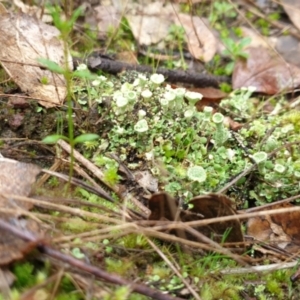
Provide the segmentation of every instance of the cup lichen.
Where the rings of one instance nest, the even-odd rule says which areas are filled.
[[[194,196],[220,189],[224,184],[248,168],[256,164],[254,171],[256,183],[247,192],[249,199],[254,199],[262,203],[277,199],[283,195],[295,195],[300,172],[300,150],[296,143],[300,140],[299,133],[295,129],[294,115],[285,116],[284,112],[279,115],[271,114],[257,113],[257,105],[253,105],[256,100],[252,96],[253,89],[243,89],[235,91],[220,103],[221,110],[214,114],[212,107],[207,106],[201,111],[197,111],[187,98],[199,101],[200,95],[191,93],[184,88],[173,88],[169,85],[163,86],[164,76],[156,74],[150,76],[142,74],[127,75],[126,71],[122,76],[122,84],[114,83],[114,88],[108,87],[106,83],[114,81],[101,79],[98,86],[91,85],[95,99],[103,99],[98,105],[99,113],[103,114],[105,105],[110,104],[107,109],[110,113],[104,115],[102,122],[109,124],[102,133],[107,136],[109,142],[104,149],[98,151],[114,151],[127,158],[137,155],[138,161],[128,163],[136,168],[142,165],[147,166],[152,173],[164,182],[169,181],[164,188],[174,195],[183,195],[187,190]],[[192,182],[187,174],[189,166],[200,166],[206,171],[206,179],[201,182]],[[224,122],[225,117],[241,123],[241,129],[237,132],[232,132]],[[237,182],[236,188],[243,190],[243,186],[247,181],[245,177]],[[84,98],[84,89],[77,87],[80,98]],[[292,143],[290,147],[282,147],[282,145]],[[276,186],[271,187],[275,179]]]

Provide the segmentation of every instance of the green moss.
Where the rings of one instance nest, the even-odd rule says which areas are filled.
[[[283,299],[284,295],[282,288],[282,287],[278,281],[274,279],[272,281],[271,279],[267,281],[266,286],[267,290],[273,295],[276,296],[276,299]]]
[[[300,133],[300,112],[295,110],[292,111],[286,114],[282,117],[282,123],[286,125],[288,124],[292,124],[294,127],[295,132],[298,134]]]
[[[134,264],[133,261],[132,261],[125,259],[119,259],[107,258],[105,259],[106,269],[107,271],[112,273],[116,273],[123,276],[127,276],[132,272],[133,264]]]
[[[85,298],[80,295],[81,294],[69,293],[64,293],[62,292],[58,294],[55,299],[58,300],[82,300]]]
[[[70,219],[68,220],[70,221],[61,223],[61,226],[60,226],[62,230],[67,231],[73,233],[79,233],[89,231],[97,228],[97,224],[85,221],[82,219],[78,217],[74,217]]]
[[[13,268],[13,272],[16,277],[16,282],[15,280],[14,286],[21,289],[25,287],[29,287],[35,284],[36,280],[36,277],[34,273],[34,266],[33,264],[29,262],[24,262],[26,263],[17,263]]]
[[[120,239],[118,243],[126,248],[133,249],[150,249],[149,243],[145,237],[146,236],[136,234],[131,234],[127,235],[121,239]]]

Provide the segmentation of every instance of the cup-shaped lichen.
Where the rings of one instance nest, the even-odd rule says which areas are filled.
[[[149,127],[147,121],[144,119],[142,119],[138,121],[134,126],[134,130],[139,133],[142,133],[148,131]]]
[[[285,166],[284,166],[280,164],[275,164],[274,171],[281,174],[285,172],[286,169]]]
[[[156,86],[158,86],[163,83],[165,79],[163,75],[161,74],[152,74],[150,77],[150,81]]]
[[[252,155],[252,157],[257,164],[259,164],[265,162],[267,160],[268,154],[266,152],[260,151],[261,152],[257,152]]]
[[[194,105],[200,100],[203,98],[203,95],[199,93],[190,91],[189,91],[185,93],[185,96],[189,102],[189,104],[193,106]]]
[[[228,131],[225,127],[223,123],[224,120],[224,116],[220,113],[215,113],[212,118],[212,121],[215,123],[216,127],[216,131],[214,135],[214,139],[217,146],[223,145],[227,140],[229,136],[229,132]]]
[[[188,168],[187,173],[188,178],[194,181],[200,182],[200,183],[205,181],[207,177],[206,171],[205,171],[203,167],[199,166],[193,166]]]

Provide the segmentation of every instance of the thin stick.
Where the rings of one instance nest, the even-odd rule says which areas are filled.
[[[266,265],[254,266],[247,268],[241,268],[225,269],[218,272],[219,274],[219,272],[223,274],[242,274],[258,272],[272,271],[295,267],[298,263],[298,261],[292,261],[294,262],[284,263],[279,263]]]
[[[300,206],[296,206],[294,207],[276,209],[265,211],[261,211],[236,215],[227,216],[208,219],[202,220],[193,221],[185,222],[184,221],[184,226],[192,226],[190,227],[202,226],[210,224],[229,221],[234,219],[237,220],[246,219],[250,218],[255,217],[270,215],[280,214],[292,212],[300,211]],[[158,231],[176,229],[182,229],[183,225],[183,223],[181,222],[173,222],[167,225],[157,226],[156,226],[151,229]]]
[[[0,228],[23,240],[31,242],[37,244],[37,249],[41,252],[51,257],[68,264],[71,266],[93,275],[98,278],[106,281],[113,284],[120,285],[128,286],[132,291],[145,295],[153,299],[158,300],[183,300],[182,298],[174,297],[163,293],[157,290],[150,288],[143,284],[138,284],[127,280],[117,275],[109,273],[97,267],[88,264],[82,261],[70,256],[60,252],[43,243],[41,239],[30,232],[16,227],[3,220],[0,219]]]
[[[190,292],[193,295],[194,299],[201,300],[200,296],[199,296],[187,281],[187,280],[184,279],[181,273],[171,262],[160,250],[148,237],[147,240],[148,242],[151,246],[161,257],[173,271],[181,280],[185,285],[186,287]]]

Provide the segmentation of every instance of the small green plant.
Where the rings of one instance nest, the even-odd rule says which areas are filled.
[[[16,264],[14,267],[14,271],[13,269],[14,274],[17,278],[15,285],[15,287],[20,288],[31,286],[36,282],[36,277],[34,273],[34,265],[29,262],[28,262],[21,264]]]
[[[133,261],[125,259],[126,258],[118,259],[114,259],[109,257],[105,259],[106,268],[108,272],[120,274],[118,275],[124,275],[132,270],[133,266]]]
[[[212,5],[211,10],[209,14],[209,18],[211,26],[219,32],[221,40],[227,50],[223,51],[222,55],[230,59],[230,62],[227,62],[218,55],[215,56],[209,66],[216,75],[231,75],[233,71],[235,63],[238,59],[247,59],[247,54],[244,50],[246,46],[250,43],[251,39],[247,37],[242,38],[242,32],[241,28],[237,27],[229,28],[228,23],[237,17],[237,11],[234,5],[226,1],[214,1]]]
[[[224,55],[229,57],[232,61],[228,63],[225,67],[225,73],[228,75],[232,74],[234,68],[235,62],[239,59],[247,59],[248,55],[244,50],[245,47],[250,44],[251,40],[251,38],[247,37],[243,38],[238,41],[236,41],[231,38],[227,37],[222,39],[222,41],[226,48],[223,52]]]
[[[112,28],[114,27],[109,28],[108,32],[107,33],[106,46],[108,53],[115,53],[117,49],[117,51],[126,51],[130,49],[131,51],[136,47],[135,44],[133,35],[127,20],[126,18],[122,18],[121,20],[118,28]]]
[[[104,172],[103,170],[104,175],[103,180],[110,185],[114,185],[115,184],[120,180],[120,175],[119,177],[118,172],[119,164],[114,160],[102,155],[98,155],[94,157],[93,160],[97,166],[104,167],[105,167]]]
[[[214,25],[216,22],[220,22],[220,20],[224,20],[229,18],[230,19],[234,18],[238,15],[237,14],[233,7],[231,3],[229,3],[226,1],[214,1],[213,3],[211,12],[209,18],[210,23]]]
[[[45,76],[40,79],[40,80],[42,84],[47,85],[49,82],[47,77]]]
[[[177,68],[186,69],[187,67],[185,62],[183,48],[185,41],[185,32],[184,27],[173,24],[169,27],[169,31],[168,34],[165,39],[166,42],[168,47],[172,50],[177,49],[175,50],[179,51],[180,56],[180,60],[176,60],[168,61],[168,68]]]
[[[66,140],[70,143],[71,147],[71,154],[70,177],[71,178],[73,171],[73,162],[74,164],[73,150],[74,146],[78,143],[82,143],[93,140],[98,138],[98,135],[94,134],[83,134],[74,138],[74,131],[72,103],[72,78],[75,77],[88,78],[90,79],[95,77],[86,70],[77,70],[73,72],[70,70],[69,63],[69,58],[68,43],[72,29],[76,20],[82,13],[80,8],[74,11],[70,18],[65,20],[61,16],[61,12],[59,7],[49,7],[53,20],[54,24],[61,34],[61,38],[63,42],[64,46],[64,66],[60,66],[54,62],[44,58],[39,59],[39,62],[52,71],[63,75],[65,79],[66,83],[67,94],[68,118],[68,137],[61,135],[54,135],[48,136],[42,141],[45,143],[54,144],[60,139]]]
[[[130,294],[131,294],[131,290],[130,287],[126,286],[122,286],[124,287],[119,287],[109,295],[106,296],[102,299],[107,300],[124,300],[131,299]]]

